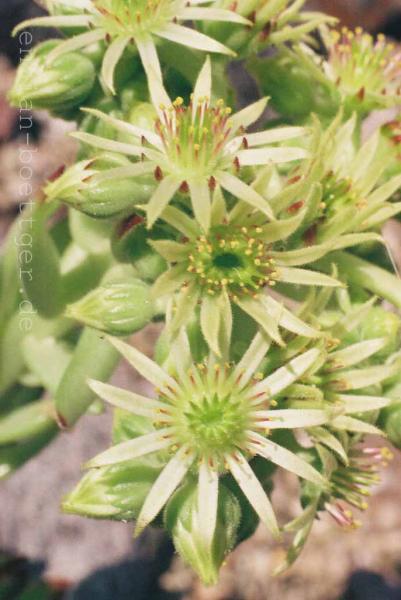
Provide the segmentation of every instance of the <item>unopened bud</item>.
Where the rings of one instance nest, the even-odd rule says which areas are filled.
[[[139,279],[133,279],[130,281],[100,286],[92,291],[75,303],[68,306],[67,315],[81,323],[113,335],[128,335],[143,328],[155,316],[156,308],[150,297],[150,287]]]
[[[9,94],[10,101],[15,107],[24,108],[47,109],[57,111],[67,111],[82,104],[89,95],[95,83],[95,68],[91,60],[81,53],[75,52],[65,53],[49,63],[48,55],[60,42],[56,40],[50,40],[39,45],[25,58],[19,67],[14,84]]]
[[[200,521],[198,502],[197,484],[190,483],[178,490],[167,504],[164,515],[165,526],[172,536],[176,549],[184,560],[195,570],[206,585],[210,585],[217,582],[219,570],[226,556],[237,543],[237,533],[241,520],[241,512],[240,505],[236,497],[223,484],[219,485],[218,507],[215,530],[210,543],[205,539],[205,524]]]

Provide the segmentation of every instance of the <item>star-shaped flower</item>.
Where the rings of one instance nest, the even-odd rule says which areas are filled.
[[[119,131],[133,136],[133,143],[118,142],[83,132],[71,134],[76,138],[97,148],[112,151],[136,158],[143,161],[132,166],[132,176],[141,173],[153,173],[158,185],[145,208],[149,228],[154,223],[177,193],[190,196],[194,216],[206,232],[210,225],[211,193],[218,184],[227,192],[273,219],[274,215],[266,199],[241,178],[241,167],[264,165],[270,162],[284,163],[305,158],[309,154],[304,148],[292,147],[275,147],[271,145],[285,140],[297,138],[305,134],[305,128],[285,127],[247,134],[245,129],[261,116],[268,100],[263,99],[232,115],[231,109],[225,106],[222,100],[215,102],[211,101],[212,79],[210,60],[207,59],[198,77],[189,106],[185,105],[181,97],[172,102],[158,78],[151,76],[149,81],[152,100],[157,113],[154,130],[142,128],[114,118],[95,109],[85,110],[113,126]],[[106,178],[130,176],[129,169],[105,172]]]
[[[95,381],[90,382],[91,389],[103,399],[113,405],[150,420],[155,428],[151,432],[121,443],[100,454],[87,464],[87,468],[96,468],[132,460],[155,453],[164,458],[165,464],[145,499],[137,521],[136,530],[137,535],[157,516],[174,492],[190,476],[198,479],[198,508],[207,546],[211,544],[214,535],[219,495],[219,477],[230,472],[263,523],[277,536],[279,529],[270,500],[249,463],[252,458],[257,455],[294,473],[299,476],[324,487],[325,481],[315,468],[286,448],[268,439],[266,433],[278,429],[302,428],[325,423],[327,416],[324,410],[284,411],[275,408],[274,398],[300,377],[319,357],[319,349],[308,350],[268,376],[255,379],[254,375],[270,345],[268,338],[262,334],[256,335],[249,349],[237,366],[219,363],[212,353],[200,364],[194,364],[185,332],[181,331],[180,337],[171,347],[168,367],[163,368],[126,343],[110,338],[111,342],[136,370],[156,386],[157,398],[151,399],[133,392]]]
[[[49,62],[64,53],[80,49],[102,40],[107,42],[108,46],[103,59],[102,72],[103,82],[114,93],[113,79],[115,68],[129,43],[135,44],[144,68],[147,73],[151,70],[161,79],[161,70],[156,47],[157,40],[167,40],[203,51],[230,54],[235,54],[225,46],[212,38],[182,24],[189,21],[213,21],[249,25],[249,21],[232,10],[202,6],[208,3],[197,0],[49,0],[48,4],[54,15],[31,19],[20,23],[14,31],[16,33],[27,27],[38,26],[69,28],[85,28],[84,32],[67,39],[48,56]]]

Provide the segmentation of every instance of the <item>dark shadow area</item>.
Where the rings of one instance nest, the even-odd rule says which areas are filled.
[[[379,29],[381,30],[376,33],[382,33],[389,37],[390,37],[396,40],[401,40],[401,11],[395,11],[390,14]]]
[[[401,588],[392,586],[386,582],[382,576],[374,572],[364,571],[356,571],[350,578],[347,589],[345,593],[340,600],[401,600]]]

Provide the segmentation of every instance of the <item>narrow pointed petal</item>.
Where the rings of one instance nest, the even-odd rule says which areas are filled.
[[[211,218],[211,206],[210,191],[207,182],[203,180],[189,180],[189,186],[192,205],[195,217],[202,227],[205,232],[209,230]]]
[[[130,40],[129,35],[116,39],[109,45],[105,53],[102,64],[101,75],[102,79],[106,86],[114,96],[116,92],[114,85],[114,74],[116,66],[121,58]]]
[[[258,420],[258,424],[261,428],[274,429],[286,429],[307,428],[322,425],[330,421],[330,417],[328,412],[324,410],[314,409],[280,409],[278,410],[256,411],[251,415]]]
[[[352,395],[350,394],[338,394],[335,399],[342,402],[345,410],[348,414],[378,410],[391,404],[392,400],[383,396]]]
[[[59,16],[46,16],[29,19],[21,22],[12,30],[12,37],[16,36],[20,32],[31,27],[49,27],[53,28],[66,27],[85,27],[89,25],[91,17],[87,15],[64,15]]]
[[[224,360],[229,361],[231,340],[233,323],[233,318],[231,302],[226,289],[223,289],[219,299],[219,308],[221,316],[221,321],[219,335],[219,346],[221,350],[221,354]]]
[[[309,156],[309,152],[305,149],[293,147],[278,147],[276,148],[268,147],[266,148],[262,148],[243,150],[237,153],[237,157],[239,160],[241,166],[246,166],[265,165],[269,162],[278,163],[284,163],[307,158]]]
[[[235,368],[233,376],[238,381],[240,386],[244,387],[254,375],[271,345],[271,339],[263,332],[258,332],[253,339],[251,344]]]
[[[110,342],[120,353],[140,374],[157,388],[165,391],[166,387],[168,386],[174,389],[176,388],[176,382],[160,367],[156,363],[132,346],[118,339],[109,336],[107,338]]]
[[[85,468],[95,468],[119,463],[137,458],[167,448],[173,444],[172,428],[165,428],[130,440],[114,446],[98,455],[85,464]]]
[[[199,521],[201,525],[201,534],[203,535],[206,547],[209,549],[212,544],[216,526],[218,505],[218,484],[219,482],[218,473],[208,465],[206,461],[203,461],[200,466],[199,471],[198,494],[198,507]]]
[[[234,11],[216,8],[199,8],[190,6],[183,9],[180,13],[181,20],[201,20],[205,21],[209,20],[217,22],[223,22],[236,23],[246,25],[251,25],[251,22]]]
[[[147,220],[147,225],[148,229],[151,228],[155,221],[162,215],[163,211],[179,188],[179,185],[175,178],[171,176],[167,176],[159,184],[146,206]]]
[[[211,225],[214,226],[218,225],[223,222],[223,220],[227,218],[227,209],[223,193],[220,186],[217,186],[213,195],[211,210]]]
[[[189,217],[182,211],[178,209],[173,206],[168,206],[164,211],[161,218],[166,222],[179,231],[186,237],[191,237],[200,235],[200,230],[198,224],[194,220]]]
[[[151,36],[141,36],[135,40],[138,51],[141,58],[142,64],[147,75],[148,79],[153,77],[162,82],[162,74],[160,64],[155,45]],[[166,106],[170,105],[169,97],[167,102],[165,97],[159,99],[154,97],[149,80],[150,89],[152,98],[156,107],[158,107],[160,103],[166,104]]]
[[[272,209],[266,200],[252,188],[235,176],[226,172],[221,171],[216,174],[216,180],[220,183],[222,187],[236,197],[253,207],[259,210],[273,221],[275,218]]]
[[[150,130],[133,125],[132,124],[107,114],[97,109],[91,108],[82,108],[83,111],[92,115],[108,124],[112,125],[117,130],[134,136],[140,139],[144,138],[153,145],[160,147],[161,143],[159,136]]]
[[[263,305],[272,316],[272,318],[276,319],[280,326],[298,335],[313,338],[318,337],[321,335],[319,331],[310,326],[270,296],[263,296],[262,301]]]
[[[114,406],[130,412],[137,415],[154,418],[158,411],[166,411],[168,404],[142,396],[133,392],[94,380],[89,380],[88,384],[92,391],[103,400]]]
[[[387,341],[385,338],[377,338],[375,339],[367,340],[353,344],[335,352],[331,352],[328,358],[327,365],[327,370],[332,371],[355,365],[372,356],[379,351],[386,345]]]
[[[273,129],[245,135],[246,140],[249,147],[271,144],[304,136],[309,131],[304,127],[297,127],[289,126],[287,127],[277,127]],[[238,139],[242,142],[244,136],[242,136]]]
[[[345,371],[341,371],[338,373],[333,373],[327,377],[327,382],[332,390],[339,391],[356,390],[380,383],[385,380],[399,373],[399,366],[396,362],[392,364],[387,364]]]
[[[268,98],[263,98],[253,103],[240,111],[234,114],[230,119],[230,123],[233,131],[237,131],[240,127],[245,129],[256,121],[261,117],[267,106]]]
[[[151,291],[153,298],[157,299],[158,297],[173,293],[186,283],[188,275],[185,265],[180,264],[172,267],[160,275],[153,285]]]
[[[174,492],[185,476],[194,460],[194,457],[189,453],[187,448],[182,447],[170,461],[162,471],[153,485],[143,505],[136,524],[135,533],[137,537],[141,532],[158,514]]]
[[[54,49],[50,51],[46,58],[47,63],[50,64],[56,60],[60,56],[66,53],[75,51],[88,46],[99,41],[105,36],[103,31],[96,30],[94,31],[89,31],[73,37],[69,38],[57,45]]]
[[[363,433],[367,434],[383,436],[383,432],[378,428],[370,424],[355,418],[347,416],[339,416],[331,421],[331,426],[337,429],[342,430],[358,433]]]
[[[344,448],[336,436],[329,432],[326,428],[322,427],[315,427],[308,432],[314,440],[324,445],[328,448],[334,452],[339,456],[343,463],[347,465],[349,462],[348,457]]]
[[[326,480],[317,470],[304,460],[298,457],[296,454],[256,433],[250,433],[250,446],[257,454],[279,466],[295,474],[301,478],[312,482],[320,486],[326,486]]]
[[[267,335],[279,345],[283,347],[284,342],[279,332],[277,318],[271,314],[271,311],[265,309],[264,305],[259,298],[255,299],[251,298],[237,298],[235,302],[241,309],[257,322]]]
[[[194,88],[192,102],[192,121],[194,121],[198,108],[199,102],[205,99],[210,100],[211,96],[212,87],[212,83],[211,62],[209,57],[207,57],[203,66],[199,74],[196,82]]]
[[[271,532],[276,539],[280,537],[279,529],[272,505],[267,495],[252,469],[243,456],[239,452],[232,456],[227,456],[227,462],[229,469],[246,497],[261,520]]]
[[[253,387],[252,392],[256,394],[260,392],[265,392],[273,397],[284,390],[298,379],[302,377],[313,364],[320,357],[320,350],[315,348],[305,352],[293,359],[286,365],[280,368]]]
[[[220,314],[219,298],[211,296],[205,295],[202,300],[200,316],[201,330],[210,348],[217,356],[221,356],[221,351],[219,345],[219,335],[222,315]]]
[[[316,271],[295,268],[279,267],[278,270],[278,281],[300,285],[326,286],[333,287],[343,287],[343,283],[340,281],[334,278]]]
[[[149,240],[149,244],[168,262],[180,262],[188,258],[188,251],[185,244],[180,243],[172,240]]]
[[[190,284],[181,292],[176,301],[175,308],[175,313],[170,326],[172,332],[174,333],[187,324],[191,319],[195,310],[199,297],[199,292],[195,283]]]
[[[176,24],[170,23],[161,30],[156,31],[158,36],[173,42],[204,51],[209,52],[225,54],[235,56],[235,53],[225,46],[212,38],[193,29]]]
[[[143,153],[143,148],[140,146],[119,142],[88,133],[84,132],[73,132],[69,135],[74,138],[93,147],[108,151],[119,153],[131,156],[141,156]]]
[[[101,171],[95,172],[91,179],[94,184],[98,182],[98,183],[103,182],[108,180],[119,179],[130,177],[136,177],[141,175],[150,173],[154,171],[154,166],[149,162],[140,162],[124,167],[118,167]]]

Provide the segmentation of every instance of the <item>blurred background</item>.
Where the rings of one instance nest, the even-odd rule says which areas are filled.
[[[59,508],[61,498],[80,477],[80,465],[108,445],[110,426],[108,415],[84,418],[72,432],[60,435],[56,441],[9,479],[0,484],[0,600],[348,600],[401,600],[401,458],[397,457],[386,471],[364,519],[363,527],[355,533],[343,533],[328,518],[317,523],[303,554],[294,567],[282,577],[274,579],[269,575],[280,558],[280,552],[262,528],[232,554],[222,572],[220,584],[212,588],[204,588],[175,555],[171,544],[156,530],[145,533],[137,542],[132,542],[132,527],[126,524],[86,520],[61,514]],[[0,243],[18,210],[19,154],[21,143],[17,111],[8,105],[6,96],[20,58],[18,47],[10,37],[10,30],[21,20],[40,13],[38,6],[31,0],[0,0]],[[33,183],[37,190],[44,180],[62,164],[72,162],[76,148],[73,140],[66,135],[72,128],[70,124],[37,112],[31,132]],[[401,0],[317,0],[309,5],[338,16],[344,24],[351,26],[361,25],[373,32],[381,31],[401,41]],[[273,498],[283,520],[290,518],[297,509],[293,479],[284,477],[277,486]],[[137,337],[136,342],[144,351],[150,350],[157,332],[151,328]],[[115,376],[121,385],[133,376],[121,367]],[[144,383],[136,380],[135,385],[146,389]]]

